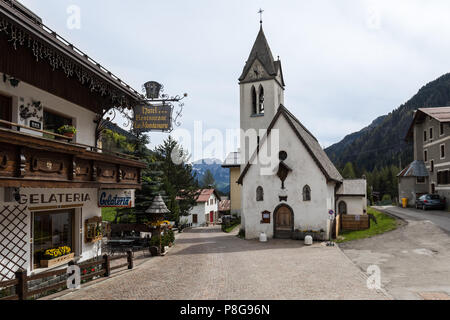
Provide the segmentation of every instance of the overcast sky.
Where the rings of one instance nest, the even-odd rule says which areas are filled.
[[[393,110],[406,101],[428,82],[448,72],[450,63],[450,0],[398,0],[394,1],[334,0],[271,1],[257,0],[182,0],[178,1],[132,0],[20,0],[40,17],[48,25],[139,91],[143,83],[154,79],[164,84],[167,94],[189,93],[182,119],[182,128],[192,131],[196,119],[203,121],[204,130],[212,128],[222,130],[239,128],[239,96],[238,79],[259,30],[259,8],[265,9],[263,27],[274,56],[280,55],[286,84],[285,104],[318,139],[322,146],[326,147],[341,140],[344,136],[368,125],[377,117]],[[81,29],[71,30],[67,26],[67,7],[77,5],[81,10]],[[151,133],[152,148],[168,135]]]

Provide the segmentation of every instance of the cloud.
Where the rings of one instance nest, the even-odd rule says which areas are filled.
[[[239,127],[239,94],[238,79],[256,37],[259,26],[258,8],[264,8],[264,30],[275,57],[280,54],[286,83],[286,105],[315,135],[324,146],[341,140],[344,136],[370,124],[373,119],[389,112],[410,98],[421,86],[447,72],[450,66],[450,42],[444,40],[450,38],[450,1],[388,0],[368,0],[270,1],[266,0],[252,1],[229,0],[217,1],[198,0],[194,1],[158,1],[136,0],[129,2],[114,0],[55,0],[39,1],[23,0],[24,4],[41,16],[47,24],[138,90],[145,81],[154,80],[162,82],[168,94],[190,93],[183,114],[183,128],[193,131],[194,121],[202,120],[207,128],[223,130]],[[81,7],[81,30],[67,30],[67,9],[71,4]],[[152,146],[161,142],[168,134],[151,133]]]

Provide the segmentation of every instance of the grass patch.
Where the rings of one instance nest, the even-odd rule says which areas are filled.
[[[114,222],[115,217],[117,208],[102,208],[102,217],[103,221]]]
[[[232,232],[236,227],[240,225],[240,223],[236,223],[228,226],[223,227],[222,230],[223,232],[228,233]]]
[[[340,243],[360,239],[367,238],[387,232],[396,229],[398,225],[396,219],[388,215],[369,207],[367,212],[374,215],[377,221],[377,225],[374,221],[370,221],[370,228],[366,230],[354,231],[345,231],[340,234],[336,242]]]

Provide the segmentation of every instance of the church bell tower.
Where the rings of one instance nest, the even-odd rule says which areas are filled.
[[[240,129],[247,133],[249,129],[255,129],[258,135],[256,145],[259,143],[260,129],[267,129],[277,111],[280,104],[284,104],[284,86],[285,88],[280,59],[274,60],[273,56],[262,28],[262,20],[260,29],[252,49],[239,80],[240,92]],[[255,149],[255,143],[250,142],[248,138],[241,134],[241,165],[245,166]]]

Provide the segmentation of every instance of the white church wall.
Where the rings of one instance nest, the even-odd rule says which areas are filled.
[[[242,199],[246,238],[251,239],[259,237],[260,232],[265,232],[269,237],[273,237],[273,221],[275,208],[282,203],[289,205],[294,210],[294,229],[327,230],[328,211],[334,208],[334,183],[327,183],[326,178],[305,147],[297,137],[285,118],[281,115],[273,129],[280,129],[280,149],[288,152],[288,157],[284,162],[293,170],[288,176],[285,182],[286,191],[288,196],[287,202],[279,202],[279,196],[281,189],[281,182],[276,173],[268,176],[260,174],[261,164],[253,164],[244,179]],[[271,224],[261,224],[261,213],[266,210],[271,212]],[[306,184],[311,188],[311,201],[303,201],[302,191]],[[264,189],[264,201],[256,202],[256,188],[261,185]],[[264,155],[267,151],[267,143],[263,143],[260,152]]]
[[[339,204],[342,200],[346,203],[347,207],[347,214],[352,215],[363,215],[367,207],[367,202],[365,198],[366,197],[345,196],[339,196],[337,203],[337,208],[339,208]]]

